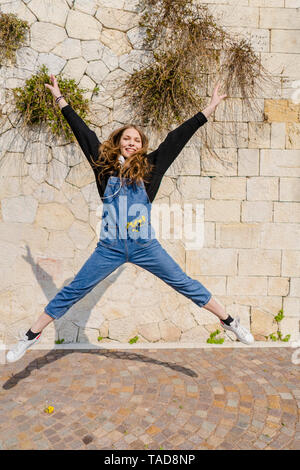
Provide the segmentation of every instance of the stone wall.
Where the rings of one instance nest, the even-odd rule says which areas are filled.
[[[207,124],[199,130],[165,175],[153,207],[163,203],[182,205],[187,202],[204,206],[204,247],[198,250],[187,250],[182,240],[160,240],[162,244],[188,274],[203,283],[224,306],[229,314],[240,315],[242,324],[249,327],[258,340],[277,330],[274,317],[282,307],[286,318],[281,323],[282,333],[298,338],[300,314],[299,296],[300,288],[300,184],[300,106],[292,97],[300,86],[300,51],[299,46],[300,0],[273,0],[207,1],[211,11],[220,16],[222,24],[230,31],[250,38],[265,67],[272,72],[277,85],[271,89],[266,87],[256,101],[256,112],[250,116],[240,96],[231,97],[222,102]],[[138,0],[0,0],[1,12],[14,13],[31,24],[26,45],[17,51],[17,65],[7,64],[0,67],[0,101],[3,115],[0,119],[0,242],[1,260],[0,283],[0,333],[2,341],[11,342],[17,328],[27,328],[61,287],[69,283],[94,249],[98,240],[101,206],[92,171],[78,145],[53,136],[43,126],[35,132],[23,129],[12,98],[12,88],[20,86],[45,63],[52,74],[62,73],[88,90],[85,97],[92,98],[89,119],[100,140],[107,137],[113,129],[131,120],[132,112],[122,97],[122,81],[135,69],[151,60],[151,54],[142,50],[142,33],[138,27]],[[111,342],[126,342],[137,334],[140,342],[204,341],[219,324],[214,314],[200,308],[149,273],[126,263],[101,283],[63,317],[45,330],[42,341],[47,343],[59,338],[67,342],[96,342],[99,335]],[[213,158],[202,146],[203,135],[211,138],[217,155],[224,161]],[[203,89],[208,103],[212,92],[215,77],[211,74]],[[152,149],[159,143],[159,138],[148,130]],[[100,89],[99,95],[92,95],[96,84]]]

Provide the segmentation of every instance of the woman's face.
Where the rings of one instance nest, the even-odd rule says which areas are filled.
[[[130,128],[123,131],[120,141],[120,145],[121,153],[122,154],[124,158],[126,158],[130,156],[135,152],[141,148],[142,148],[142,141],[141,137],[139,133],[136,129],[132,128]]]

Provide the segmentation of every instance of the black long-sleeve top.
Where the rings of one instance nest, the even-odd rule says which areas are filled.
[[[162,178],[164,174],[189,140],[200,127],[208,121],[203,112],[199,112],[178,127],[167,134],[167,136],[157,149],[145,156],[154,167],[149,178],[149,182],[145,182],[145,188],[151,203],[158,191]],[[99,157],[99,149],[100,143],[94,131],[92,131],[74,110],[70,104],[61,108],[62,113],[70,126],[82,150],[90,164],[95,174],[98,191],[101,199],[104,195],[105,189],[109,176],[108,174],[99,182],[98,177],[99,167],[94,165],[93,160],[97,161]]]

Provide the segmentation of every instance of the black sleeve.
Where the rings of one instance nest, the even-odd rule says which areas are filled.
[[[173,162],[186,144],[198,129],[208,121],[206,117],[201,111],[186,121],[181,125],[169,133],[166,138],[159,146],[156,150],[148,154],[149,161],[155,165],[156,171],[157,173],[164,174],[169,167]]]
[[[100,142],[97,137],[94,131],[92,131],[70,105],[68,105],[61,108],[61,111],[71,128],[82,150],[93,169],[96,168],[92,161],[98,159]]]

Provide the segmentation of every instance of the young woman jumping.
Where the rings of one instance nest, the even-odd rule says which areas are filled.
[[[239,341],[248,344],[255,342],[252,334],[240,324],[239,318],[234,319],[225,313],[225,309],[217,303],[210,292],[199,282],[189,277],[163,248],[155,237],[151,222],[151,205],[159,188],[163,175],[196,131],[207,122],[208,117],[226,96],[218,94],[220,83],[216,85],[209,105],[169,133],[166,138],[155,151],[147,154],[148,146],[148,139],[140,128],[131,123],[112,132],[108,139],[101,144],[96,135],[85,123],[65,100],[60,91],[55,76],[50,75],[51,83],[45,85],[50,91],[73,132],[95,175],[98,191],[103,204],[102,221],[100,235],[96,248],[69,285],[63,287],[46,306],[43,313],[7,354],[7,362],[14,362],[20,359],[25,353],[27,349],[39,340],[42,332],[49,323],[62,317],[72,306],[86,295],[99,283],[125,262],[130,262],[151,272],[177,291],[191,300],[200,307],[207,309],[219,318],[223,328],[234,333]]]

